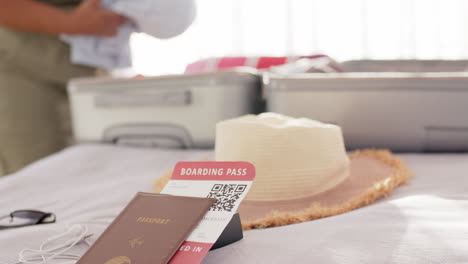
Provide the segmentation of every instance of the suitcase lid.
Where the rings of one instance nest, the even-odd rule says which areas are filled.
[[[69,93],[90,92],[104,91],[111,89],[114,91],[133,89],[146,88],[150,87],[155,88],[160,87],[169,88],[172,86],[182,87],[183,86],[194,86],[201,85],[206,86],[229,85],[248,85],[253,83],[260,82],[260,74],[256,71],[223,71],[221,72],[171,75],[152,77],[121,78],[105,77],[81,78],[74,79],[69,82],[68,87]]]
[[[346,61],[341,64],[345,72],[465,72],[468,68],[468,60],[419,60],[403,59],[401,60],[354,60]]]
[[[287,91],[298,90],[320,90],[324,89],[345,90],[404,90],[408,91],[409,89],[413,90],[455,90],[468,91],[468,72],[441,72],[419,73],[383,72],[369,72],[365,73],[313,73],[286,75],[265,75],[263,81],[264,87],[268,90],[272,91],[283,90]]]

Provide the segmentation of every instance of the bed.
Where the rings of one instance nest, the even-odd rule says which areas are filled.
[[[416,175],[409,185],[399,188],[389,197],[367,207],[345,214],[309,222],[270,229],[246,231],[243,240],[227,247],[211,251],[203,263],[207,264],[222,263],[319,263],[323,264],[334,263],[468,263],[468,178],[468,154],[403,154],[398,156],[407,162]],[[67,223],[85,223],[94,235],[89,241],[94,241],[137,191],[151,191],[153,181],[179,161],[205,159],[213,155],[211,151],[193,150],[165,150],[128,148],[103,145],[79,145],[65,150],[35,163],[13,175],[0,179],[0,215],[19,209],[37,209],[56,213],[58,221],[54,224],[0,231],[0,262],[16,263],[18,252],[24,248],[37,248],[47,238],[65,230]],[[89,246],[81,244],[72,249],[72,253],[83,254]]]

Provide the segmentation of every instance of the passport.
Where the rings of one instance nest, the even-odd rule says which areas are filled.
[[[148,193],[138,193],[133,199],[76,264],[163,264],[168,263],[172,256],[177,252],[184,241],[208,211],[216,199],[178,196]]]

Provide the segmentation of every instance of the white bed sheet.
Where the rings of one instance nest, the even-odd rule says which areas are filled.
[[[436,155],[406,154],[399,156],[406,160],[416,175],[411,184],[398,189],[389,197],[367,207],[342,215],[300,224],[262,230],[247,231],[243,240],[227,247],[210,252],[204,264],[224,263],[228,264],[249,263],[405,263],[468,263],[468,155],[444,154]],[[94,241],[112,219],[127,203],[137,191],[151,191],[153,180],[182,160],[199,160],[212,156],[211,151],[178,151],[139,149],[94,145],[83,145],[71,148],[36,163],[14,175],[0,179],[0,215],[18,209],[37,209],[56,213],[59,221],[55,224],[0,231],[0,262],[16,263],[18,252],[23,248],[36,248],[47,238],[65,230],[65,223],[85,222],[95,235],[90,241]],[[73,253],[82,254],[87,250],[87,245],[79,245],[73,249]]]

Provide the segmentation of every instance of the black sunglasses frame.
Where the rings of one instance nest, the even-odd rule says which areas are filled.
[[[33,220],[35,220],[30,223],[17,225],[10,225],[4,226],[0,225],[0,230],[5,229],[19,228],[21,227],[37,225],[44,224],[49,224],[54,223],[56,222],[56,218],[55,214],[47,212],[44,212],[36,210],[17,210],[15,211],[14,211],[8,215],[1,217],[0,216],[0,220],[4,219],[9,218],[13,221],[13,219],[18,218]],[[21,213],[22,214],[26,213],[39,215],[40,217],[36,218],[30,217],[22,217],[17,215]],[[52,219],[48,221],[45,221],[46,219],[51,218],[52,216]]]

